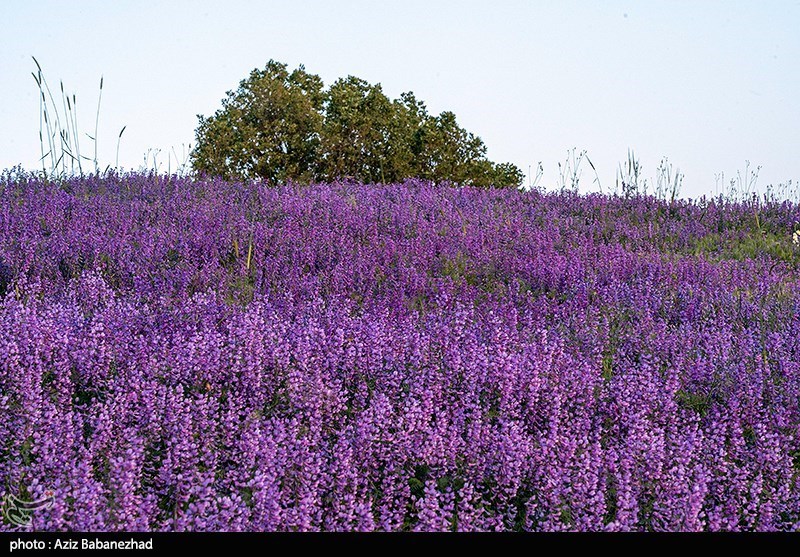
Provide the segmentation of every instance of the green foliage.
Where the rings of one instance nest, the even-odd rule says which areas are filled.
[[[403,93],[399,99],[391,100],[384,93],[380,84],[372,84],[353,76],[336,80],[326,91],[319,76],[307,73],[303,66],[289,73],[286,65],[271,60],[263,70],[255,70],[222,100],[222,108],[210,117],[199,116],[195,148],[190,157],[194,170],[231,179],[263,178],[276,182],[290,180],[300,182],[346,178],[367,182],[393,182],[413,177],[483,187],[518,187],[522,182],[523,172],[511,163],[496,164],[486,158],[486,147],[481,138],[460,127],[453,112],[443,112],[437,116],[429,115],[425,105],[410,92]]]
[[[402,131],[394,120],[395,107],[383,93],[380,85],[372,85],[361,79],[351,76],[337,81],[328,89],[323,129],[323,175],[330,179],[347,176],[360,180],[373,182],[384,181],[387,173],[394,179],[394,162],[391,157],[392,145],[398,141],[398,133]]]
[[[306,73],[302,66],[290,73],[286,65],[271,60],[263,70],[253,70],[248,79],[241,81],[238,91],[227,93],[220,110],[210,117],[199,116],[199,125],[196,131],[197,143],[191,157],[193,168],[197,171],[221,176],[225,178],[262,178],[278,181],[289,179],[308,180],[314,177],[322,127],[323,85],[320,77]]]
[[[601,374],[602,378],[606,381],[610,381],[613,376],[613,355],[609,353],[604,353],[602,360],[602,369]]]
[[[676,401],[679,406],[685,409],[694,411],[702,417],[703,417],[707,414],[711,404],[711,398],[705,394],[683,390],[679,390],[676,394]]]
[[[495,187],[503,188],[508,187],[516,187],[521,184],[524,178],[524,172],[515,165],[511,163],[498,163],[492,165],[491,173],[487,182]]]
[[[493,262],[477,264],[466,254],[459,252],[453,257],[442,255],[433,276],[438,277],[449,277],[455,282],[463,282],[470,286],[476,287],[485,292],[503,295],[508,287],[508,281]]]
[[[767,256],[774,260],[783,262],[793,267],[797,267],[800,263],[800,251],[792,243],[790,234],[782,234],[763,231],[761,232],[755,231],[742,238],[727,237],[714,233],[702,237],[697,240],[694,247],[694,253],[698,255],[705,255],[716,260],[739,260],[756,259],[762,256]]]

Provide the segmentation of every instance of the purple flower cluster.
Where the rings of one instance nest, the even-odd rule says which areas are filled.
[[[74,179],[58,184],[5,175],[0,183],[0,493],[33,501],[52,489],[55,504],[30,515],[35,530],[796,530],[800,528],[800,284],[790,238],[800,210],[790,203],[761,206],[755,225],[752,206],[719,200],[666,203],[653,199],[444,187],[415,181],[390,186],[345,183],[280,186],[135,174]],[[756,233],[775,242],[751,257],[731,249]]]

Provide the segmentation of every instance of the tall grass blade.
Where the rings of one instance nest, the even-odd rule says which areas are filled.
[[[123,127],[119,133],[118,138],[116,150],[116,154],[115,165],[116,168],[119,168],[119,150],[121,138],[127,126],[123,126]]]
[[[78,124],[76,96],[73,92],[72,101],[72,116],[73,134],[75,141],[75,148],[77,156],[78,168],[80,174],[83,175],[83,170],[82,170],[80,149]]]
[[[98,142],[97,142],[99,123],[99,118],[102,95],[104,78],[105,77],[101,76],[100,83],[96,116],[94,140],[94,159],[95,169],[96,173],[99,169],[98,162]]]

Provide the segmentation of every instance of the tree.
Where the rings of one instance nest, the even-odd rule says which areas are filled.
[[[228,178],[264,178],[276,181],[291,179],[308,181],[316,176],[319,157],[320,133],[322,128],[323,84],[320,77],[306,73],[303,66],[289,73],[286,65],[270,60],[263,70],[253,70],[248,79],[242,81],[237,92],[228,91],[221,108],[210,118],[199,117],[199,125],[196,131],[196,147],[192,154],[192,163],[195,170]]]
[[[523,182],[524,174],[522,170],[512,163],[492,163],[491,175],[486,183],[490,184],[494,187],[502,188],[513,187],[518,187]]]
[[[330,179],[345,176],[368,182],[386,181],[387,170],[391,180],[394,176],[393,168],[384,169],[384,165],[389,166],[390,162],[388,156],[394,139],[391,126],[394,109],[391,102],[383,93],[380,85],[372,85],[361,79],[352,76],[335,81],[327,93],[322,137],[323,175]]]
[[[469,183],[476,178],[475,171],[479,169],[485,158],[486,148],[481,139],[468,132],[457,124],[455,113],[443,111],[439,116],[426,118],[420,131],[420,150],[418,164],[420,176],[435,181],[448,181],[460,183]]]
[[[419,132],[429,118],[424,103],[418,101],[411,92],[403,93],[400,98],[392,101],[383,92],[380,84],[372,85],[361,79],[351,76],[337,81],[329,88],[326,98],[322,139],[323,165],[323,177],[327,179],[350,177],[369,182],[392,182],[411,177],[423,177],[420,165],[425,147],[419,140]]]
[[[325,91],[320,77],[306,73],[302,66],[289,74],[286,65],[271,60],[264,70],[254,70],[235,92],[228,92],[221,109],[208,119],[200,115],[192,161],[195,170],[230,178],[265,178],[275,181],[293,180],[303,182],[348,177],[367,182],[393,182],[412,177],[486,187],[517,187],[522,181],[522,172],[511,163],[495,164],[486,158],[486,147],[481,139],[458,125],[455,114],[446,111],[434,117],[428,114],[425,104],[408,91],[393,101],[385,95],[380,84],[374,85],[354,76],[338,79]]]

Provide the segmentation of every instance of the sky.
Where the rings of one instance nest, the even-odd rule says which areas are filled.
[[[274,59],[321,76],[326,84],[351,74],[379,84],[392,99],[410,89],[432,112],[454,111],[461,125],[485,140],[491,160],[513,162],[527,172],[541,160],[545,172],[539,185],[550,188],[559,183],[558,165],[571,149],[587,150],[600,181],[585,163],[581,190],[613,189],[617,167],[633,148],[645,177],[654,178],[659,161],[666,156],[685,176],[681,194],[686,197],[716,194],[721,172],[729,180],[749,162],[762,167],[757,184],[762,188],[800,178],[800,0],[772,1],[488,1],[238,1],[0,0],[0,169],[18,165],[35,170],[40,156],[38,89],[31,75],[35,55],[54,89],[62,79],[66,91],[77,96],[79,130],[93,135],[100,76],[104,81],[98,136],[100,163],[115,164],[118,132],[125,126],[119,149],[119,165],[131,169],[157,164],[166,171],[168,151],[180,157],[193,140],[198,114],[210,115],[221,106],[221,99],[254,69]]]

